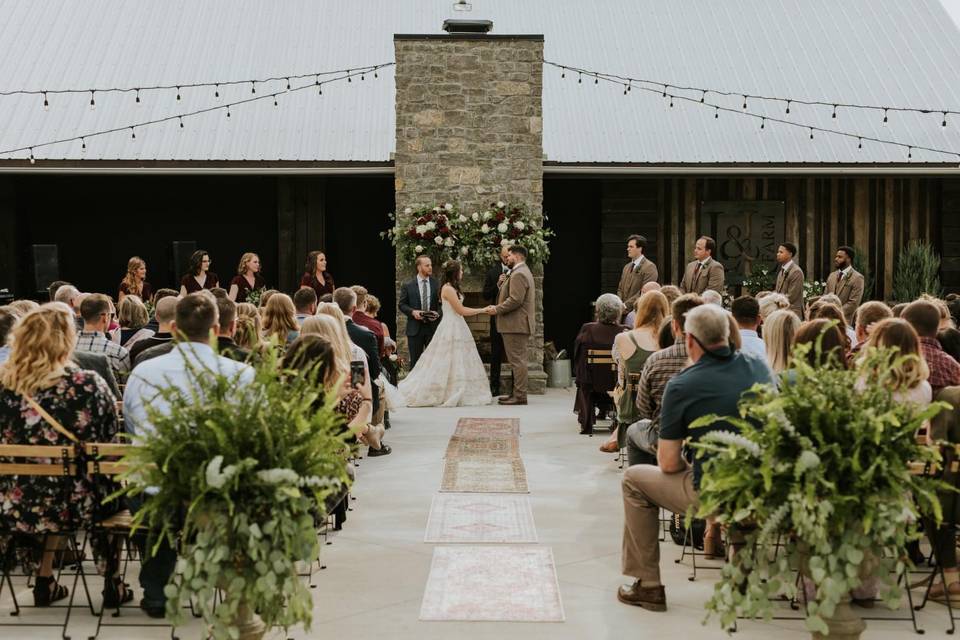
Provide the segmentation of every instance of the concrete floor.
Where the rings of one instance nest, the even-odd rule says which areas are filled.
[[[690,566],[674,564],[681,550],[671,542],[662,543],[662,568],[669,606],[667,613],[653,613],[618,603],[614,594],[619,583],[628,581],[620,575],[620,548],[622,517],[619,470],[613,456],[596,451],[605,436],[578,436],[571,391],[550,390],[547,396],[532,396],[530,406],[445,409],[406,409],[394,414],[386,440],[394,449],[391,456],[363,460],[357,471],[353,509],[345,526],[321,552],[328,569],[316,573],[315,616],[312,630],[292,629],[290,638],[415,638],[419,640],[459,638],[546,640],[597,638],[724,638],[715,619],[703,626],[703,604],[712,590],[712,572],[703,570],[696,582],[689,582]],[[566,618],[564,623],[424,622],[417,620],[434,545],[422,543],[432,497],[439,489],[443,453],[459,416],[519,417],[521,421],[521,452],[527,471],[539,544],[553,548]],[[790,640],[810,637],[800,621],[776,621],[772,623],[741,622],[736,638]],[[912,637],[910,622],[869,621],[865,638],[889,640]],[[948,622],[945,608],[932,602],[918,615],[927,637],[944,637]],[[102,638],[169,638],[169,630],[104,629]],[[56,638],[57,630],[0,628],[0,638]],[[78,611],[71,635],[84,638],[91,629],[89,614]],[[178,633],[183,638],[201,638],[201,628],[195,622]],[[123,621],[140,619],[133,611]],[[0,607],[6,608],[8,598],[1,598]]]

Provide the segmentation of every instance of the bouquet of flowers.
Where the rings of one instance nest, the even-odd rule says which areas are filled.
[[[441,203],[433,207],[406,208],[401,217],[391,214],[389,215],[395,226],[383,234],[397,247],[398,257],[411,262],[419,255],[428,255],[439,263],[455,254],[456,237],[451,227],[451,220],[456,207],[450,203]]]
[[[803,289],[804,301],[808,301],[812,298],[822,295],[826,287],[826,283],[822,281],[812,280],[806,280],[803,284]]]
[[[251,290],[247,295],[246,302],[254,305],[255,306],[259,307],[263,295],[266,291],[266,287],[261,287],[263,288]]]
[[[776,282],[776,269],[769,265],[758,263],[754,263],[750,273],[743,281],[743,287],[749,294],[753,296],[762,291],[770,291],[774,289]]]

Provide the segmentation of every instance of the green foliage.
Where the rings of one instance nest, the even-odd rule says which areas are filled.
[[[259,613],[266,625],[286,627],[300,623],[311,625],[312,596],[297,575],[296,563],[315,560],[318,552],[315,519],[325,516],[324,498],[348,482],[344,452],[347,446],[341,419],[332,409],[333,396],[324,403],[314,376],[279,371],[277,350],[267,350],[251,384],[206,368],[191,368],[192,390],[183,392],[175,388],[159,389],[160,401],[170,406],[168,411],[158,411],[155,401],[146,411],[155,431],[142,437],[139,449],[126,460],[131,464],[126,493],[136,497],[152,487],[135,521],[155,534],[153,542],[184,540],[175,574],[166,588],[168,618],[175,623],[192,597],[214,638],[236,638],[236,609],[242,602]],[[222,589],[225,601],[213,608],[216,589]]]
[[[750,274],[743,281],[743,287],[749,295],[754,296],[762,291],[771,291],[775,288],[777,273],[775,266],[757,262],[753,262]]]
[[[814,369],[805,360],[811,345],[799,345],[793,355],[794,368],[783,376],[780,390],[758,385],[741,401],[739,418],[724,418],[739,429],[739,434],[711,433],[692,446],[699,456],[707,456],[700,494],[700,515],[717,514],[719,522],[738,526],[745,533],[746,543],[726,567],[706,608],[728,629],[738,614],[749,618],[771,616],[771,599],[778,594],[796,595],[792,569],[799,566],[816,586],[816,597],[807,604],[807,628],[826,633],[824,618],[831,618],[840,599],[872,572],[882,583],[881,597],[889,603],[899,602],[900,592],[896,582],[906,558],[905,544],[916,537],[920,514],[942,519],[936,492],[948,486],[938,481],[910,474],[909,462],[938,461],[939,451],[916,443],[915,433],[922,424],[948,405],[939,402],[924,408],[895,400],[890,389],[890,371],[904,360],[893,351],[873,351],[848,371],[833,364]],[[785,546],[774,562],[771,548],[778,540]],[[711,415],[694,424],[699,427],[720,419]]]
[[[824,281],[810,280],[805,280],[803,284],[803,291],[804,301],[808,301],[823,294],[827,285]]]
[[[855,247],[855,255],[852,266],[857,271],[863,275],[864,279],[863,301],[871,300],[874,293],[875,279],[870,267],[869,261],[866,257],[866,251],[859,247]]]
[[[898,302],[911,302],[925,293],[935,297],[941,297],[943,292],[939,274],[941,261],[939,256],[930,244],[913,241],[898,255],[893,280],[893,299]]]

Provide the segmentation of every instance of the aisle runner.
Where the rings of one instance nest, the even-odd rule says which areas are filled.
[[[461,418],[447,448],[440,495],[434,496],[424,542],[503,543],[537,542],[529,498],[512,493],[528,493],[525,469],[519,453],[519,419]],[[421,620],[563,622],[564,616],[552,553],[549,548],[501,545],[495,546],[443,546],[435,548],[420,615]]]

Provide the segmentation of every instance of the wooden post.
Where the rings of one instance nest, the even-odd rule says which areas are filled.
[[[805,246],[807,247],[806,256],[805,273],[811,278],[816,277],[815,272],[816,261],[815,256],[816,252],[815,248],[816,228],[816,180],[813,178],[806,178],[806,199],[804,215],[805,215]]]
[[[681,247],[683,240],[681,236],[680,203],[680,198],[679,179],[671,177],[670,182],[671,197],[670,214],[670,235],[671,257],[670,271],[669,278],[664,278],[662,282],[678,282],[682,275],[683,264],[682,260],[684,253]]]
[[[14,176],[0,176],[0,289],[7,288],[16,296],[18,292],[19,284],[17,271],[19,250],[17,243],[17,219],[15,205],[15,197]]]
[[[893,270],[895,258],[894,253],[894,234],[895,230],[894,217],[895,200],[894,193],[894,178],[884,178],[884,190],[883,247],[885,259],[884,261],[883,284],[882,294],[884,298],[889,298],[892,291]]]
[[[697,238],[697,225],[696,214],[698,209],[697,194],[697,182],[696,178],[685,178],[684,183],[684,248],[683,255],[685,256],[683,265],[685,265],[693,260],[693,250],[695,242]],[[680,273],[682,274],[683,266]]]

